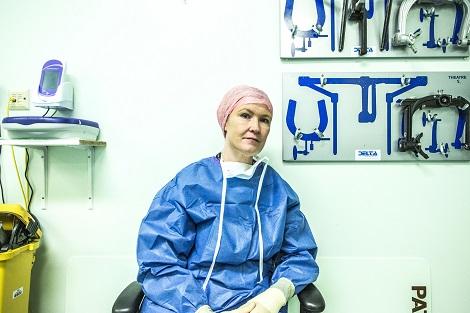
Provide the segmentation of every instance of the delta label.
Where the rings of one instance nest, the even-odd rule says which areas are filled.
[[[355,150],[355,160],[360,161],[377,161],[381,160],[381,150],[372,150],[365,149],[361,150]]]

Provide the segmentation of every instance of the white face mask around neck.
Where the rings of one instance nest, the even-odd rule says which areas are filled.
[[[263,157],[255,162],[254,164],[250,164],[239,162],[224,161],[221,159],[220,161],[223,173],[225,178],[231,178],[235,177],[243,179],[250,179],[254,175],[255,171],[260,163],[264,161],[268,162],[268,157]]]

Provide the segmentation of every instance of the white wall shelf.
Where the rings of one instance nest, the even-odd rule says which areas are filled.
[[[71,138],[69,139],[0,139],[0,145],[10,145],[26,147],[37,147],[60,146],[85,147],[106,146],[106,142],[102,141],[83,140],[76,138]]]
[[[47,188],[48,184],[48,147],[70,147],[87,149],[88,165],[88,194],[89,210],[93,209],[94,179],[94,167],[95,147],[105,147],[107,142],[101,141],[82,140],[75,138],[70,139],[0,139],[0,145],[18,146],[28,148],[33,148],[38,150],[43,161],[42,177],[43,185],[39,191],[42,203],[41,207],[44,211],[47,207],[47,196],[48,192]]]

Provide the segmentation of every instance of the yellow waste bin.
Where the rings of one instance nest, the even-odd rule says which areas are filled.
[[[35,260],[35,254],[40,244],[41,232],[38,221],[29,213],[18,204],[0,204],[0,313],[28,313],[31,271]]]

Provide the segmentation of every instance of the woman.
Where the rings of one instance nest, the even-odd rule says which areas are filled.
[[[287,312],[286,302],[318,277],[318,267],[315,260],[317,247],[306,220],[301,212],[298,197],[288,184],[267,163],[265,158],[257,160],[256,156],[263,148],[270,130],[273,108],[268,96],[261,90],[248,86],[236,86],[227,92],[220,103],[217,113],[218,121],[225,138],[223,150],[216,156],[203,159],[186,167],[157,194],[140,228],[137,251],[139,267],[138,280],[142,285],[146,296],[141,307],[141,313],[206,313],[215,312],[248,313],[270,313]]]

